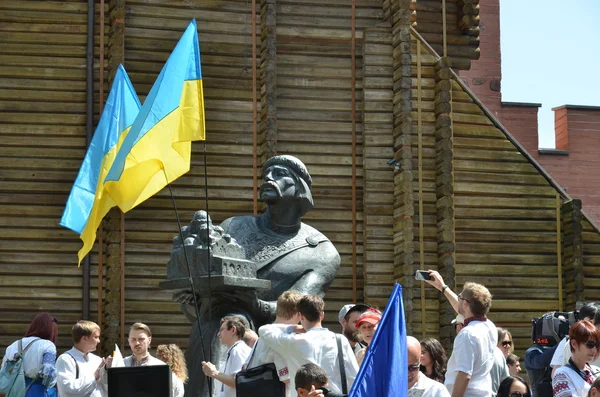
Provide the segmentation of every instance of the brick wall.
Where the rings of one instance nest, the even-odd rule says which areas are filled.
[[[600,107],[566,105],[554,108],[555,115],[556,149],[539,149],[538,124],[537,117],[540,104],[502,102],[501,83],[500,13],[499,0],[480,1],[480,47],[481,55],[479,60],[473,61],[470,71],[460,71],[461,77],[466,81],[470,88],[519,142],[572,197],[582,200],[584,212],[589,215],[596,224],[600,224]]]
[[[553,109],[555,113],[556,143],[556,148],[568,151],[568,155],[541,154],[539,160],[540,164],[546,168],[550,173],[567,191],[571,196],[582,200],[584,210],[596,223],[600,225],[600,107],[566,105]]]

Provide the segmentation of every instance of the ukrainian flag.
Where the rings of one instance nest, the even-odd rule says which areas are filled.
[[[91,249],[96,239],[96,232],[102,220],[108,211],[116,205],[110,196],[104,191],[104,180],[116,156],[118,143],[124,138],[139,112],[141,104],[123,66],[119,65],[108,97],[98,125],[66,204],[60,225],[79,233],[84,245],[78,253],[79,264]]]
[[[146,99],[143,106],[130,131],[119,150],[105,181],[105,188],[123,212],[127,212],[147,199],[188,171],[190,167],[191,141],[205,139],[204,109],[200,54],[196,23],[194,19],[188,26],[163,68]]]

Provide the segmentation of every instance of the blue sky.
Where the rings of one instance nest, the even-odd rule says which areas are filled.
[[[541,148],[554,148],[554,113],[551,108],[566,104],[600,106],[600,0],[500,0],[501,45],[502,67],[502,101],[542,103],[538,116],[540,137],[539,142]]]

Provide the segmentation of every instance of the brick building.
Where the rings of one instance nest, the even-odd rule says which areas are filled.
[[[480,2],[480,47],[481,55],[478,61],[472,61],[471,70],[459,73],[472,90],[530,154],[571,196],[582,200],[584,210],[596,223],[600,223],[600,126],[600,107],[590,106],[565,105],[553,108],[555,119],[555,149],[538,148],[538,109],[542,104],[507,102],[502,101],[501,83],[502,77],[500,35],[500,9],[499,0]]]

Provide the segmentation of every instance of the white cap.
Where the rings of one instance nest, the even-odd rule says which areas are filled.
[[[365,309],[360,311],[363,312],[371,307],[365,304],[359,303],[357,304],[347,304],[343,306],[340,310],[338,314],[338,319],[341,324],[342,319],[345,318],[345,317],[349,310],[356,306],[358,306],[362,309]]]

